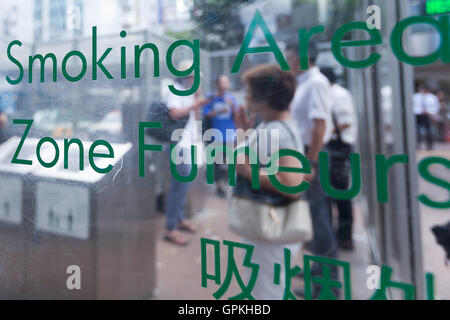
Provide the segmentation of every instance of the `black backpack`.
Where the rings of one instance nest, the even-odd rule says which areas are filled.
[[[450,260],[450,222],[446,225],[436,226],[432,228],[432,232],[433,232],[436,238],[438,244],[440,244],[444,249],[446,253],[447,259],[448,260]]]
[[[162,129],[146,129],[146,135],[147,135],[164,143],[168,143],[172,142],[171,139],[172,132],[178,129],[183,129],[186,125],[189,119],[189,115],[183,118],[179,119],[175,119],[171,116],[169,111],[165,103],[159,102],[153,102],[148,110],[146,118],[148,122],[162,122]]]

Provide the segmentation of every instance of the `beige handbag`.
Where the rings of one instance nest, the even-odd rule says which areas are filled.
[[[308,202],[304,200],[300,200],[283,207],[277,207],[247,199],[232,197],[230,201],[229,216],[229,226],[232,231],[238,235],[247,238],[258,241],[283,244],[301,242],[305,242],[312,239],[312,230],[309,206]]]
[[[269,204],[264,203],[249,199],[233,196],[229,203],[229,226],[232,231],[238,235],[247,238],[258,241],[282,244],[301,242],[305,242],[311,240],[313,235],[309,205],[307,201],[303,200],[294,201],[286,206],[275,207]],[[285,126],[295,141],[295,137],[286,124]],[[251,139],[250,145],[251,147],[256,139]]]

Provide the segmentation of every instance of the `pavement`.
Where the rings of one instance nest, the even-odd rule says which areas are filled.
[[[201,271],[200,238],[205,238],[222,241],[226,240],[239,242],[239,237],[235,235],[227,228],[227,200],[221,199],[214,196],[214,189],[210,186],[204,209],[195,216],[193,220],[199,227],[199,232],[194,235],[188,235],[190,242],[187,247],[177,247],[163,240],[162,235],[164,231],[164,217],[160,216],[157,221],[159,231],[157,249],[157,285],[153,299],[196,300],[203,300],[216,299],[212,296],[220,286],[215,284],[212,280],[208,280],[207,288],[203,288],[201,282]],[[447,223],[450,219],[449,211],[433,209],[420,205],[421,216],[422,240],[424,268],[426,272],[431,272],[435,275],[436,299],[450,299],[450,266],[446,266],[444,262],[444,251],[437,244],[430,230],[433,225]],[[358,200],[354,200],[354,234],[355,250],[351,252],[340,252],[339,260],[351,262],[352,290],[352,298],[358,300],[365,300],[372,296],[373,292],[368,289],[366,283],[368,276],[366,272],[371,260],[367,234],[364,224],[363,212]],[[448,196],[444,190],[419,179],[419,191],[426,191],[444,199]],[[450,144],[438,146],[439,151],[430,152],[418,151],[418,159],[432,155],[436,155],[450,159]],[[222,280],[225,275],[227,256],[226,248],[222,243],[221,248],[221,260]],[[240,292],[234,278],[232,283],[226,293],[224,299]],[[441,167],[435,167],[436,174],[450,181],[450,173]],[[212,274],[213,262],[213,250],[207,250],[208,272]],[[303,251],[293,261],[302,267],[302,255],[310,253]],[[292,284],[293,289],[302,285],[302,280],[296,277]]]

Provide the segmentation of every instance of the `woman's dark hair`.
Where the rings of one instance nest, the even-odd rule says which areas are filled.
[[[332,84],[336,83],[337,79],[336,75],[333,69],[334,68],[328,67],[324,67],[326,68],[321,68],[321,73],[325,75],[331,84]]]
[[[257,102],[261,102],[266,101],[270,108],[280,111],[287,110],[294,96],[296,88],[296,83],[294,75],[290,72],[282,71],[278,65],[273,65],[265,64],[249,69],[243,76],[243,81],[249,88],[252,99]]]

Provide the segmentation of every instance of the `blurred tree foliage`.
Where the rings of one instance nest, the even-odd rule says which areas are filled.
[[[189,34],[181,34],[187,38],[198,38],[203,48],[209,50],[218,50],[241,45],[245,34],[245,31],[240,18],[240,10],[247,5],[248,5],[258,0],[194,0],[194,4],[191,11],[192,18],[196,25],[195,30],[190,30]],[[355,20],[355,11],[357,8],[358,0],[328,0],[326,3],[326,21],[325,25],[326,29],[325,34],[322,36],[323,40],[330,40],[335,31],[344,24]],[[319,0],[292,0],[292,12],[291,12],[293,23],[292,27],[299,28],[310,28],[315,25],[319,25],[318,16]],[[171,35],[180,38],[182,35]]]
[[[330,40],[335,31],[341,26],[349,22],[355,21],[355,13],[357,9],[358,4],[358,0],[326,0],[327,6],[326,19],[325,28],[326,26],[325,35],[325,39]],[[312,6],[316,6],[318,13],[318,0],[293,0],[293,7]],[[298,19],[300,17],[293,17]],[[309,26],[303,26],[306,27],[311,27]]]
[[[191,40],[191,41],[196,38],[194,34],[194,30],[187,30],[179,31],[167,30],[166,29],[165,34],[173,38],[181,40],[179,39],[182,39]]]
[[[357,6],[358,0],[338,0],[336,1],[329,1],[330,7],[328,14],[328,35],[332,34],[342,25],[355,20],[355,13]]]
[[[234,46],[241,45],[245,32],[239,14],[240,8],[254,1],[255,0],[195,0],[191,13],[193,19],[197,26],[193,33],[195,37],[201,40],[200,42],[203,48],[209,50],[218,50]]]

